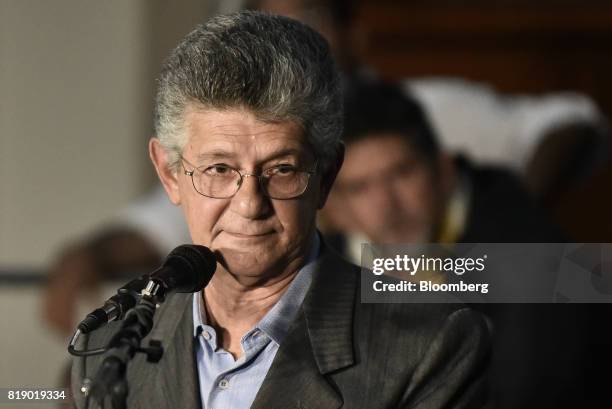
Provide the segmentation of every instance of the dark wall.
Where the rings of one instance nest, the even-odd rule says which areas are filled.
[[[362,0],[357,14],[363,35],[362,58],[386,77],[392,79],[430,75],[458,76],[477,81],[488,82],[501,91],[537,93],[549,91],[574,90],[590,95],[608,117],[612,118],[612,1],[562,1],[558,0],[528,1],[399,1]],[[557,220],[576,241],[612,241],[612,218],[609,213],[612,208],[612,165],[610,161],[580,186],[570,189],[551,210]]]

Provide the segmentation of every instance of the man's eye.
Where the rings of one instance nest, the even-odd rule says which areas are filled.
[[[413,172],[416,168],[416,163],[412,162],[407,162],[399,165],[395,166],[394,171],[394,173],[402,175],[407,175],[413,173]]]
[[[295,173],[297,170],[294,166],[290,165],[282,164],[284,165],[278,165],[268,169],[265,172],[266,176],[273,176],[277,175],[282,176],[289,176]]]
[[[232,169],[228,166],[224,165],[214,165],[208,167],[204,169],[203,173],[210,176],[225,176],[231,174]]]
[[[345,193],[352,196],[358,196],[363,194],[367,192],[368,187],[366,183],[348,183],[345,185],[343,185],[341,190]]]

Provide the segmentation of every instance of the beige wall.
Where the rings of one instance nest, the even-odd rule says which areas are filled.
[[[43,268],[67,239],[82,235],[109,219],[118,209],[151,187],[153,175],[146,153],[146,142],[151,130],[151,104],[155,77],[162,59],[177,41],[216,6],[203,0],[0,0],[0,271],[15,268]],[[13,286],[0,284],[0,312],[13,311],[0,319],[0,387],[25,386],[37,387],[57,385],[59,375],[67,360],[66,341],[51,333],[41,318],[41,298],[44,288],[37,286]],[[86,296],[92,303],[78,310],[81,316],[104,298],[98,298]]]
[[[67,238],[83,234],[111,217],[120,208],[152,186],[153,177],[146,153],[146,140],[151,131],[150,116],[154,79],[161,58],[174,43],[208,13],[206,2],[193,0],[172,1],[132,0],[1,0],[0,8],[0,270],[12,267],[44,267]]]

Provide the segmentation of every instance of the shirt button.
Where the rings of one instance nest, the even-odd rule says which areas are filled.
[[[205,340],[210,340],[212,337],[209,331],[203,331],[202,336],[203,336]]]
[[[219,382],[218,387],[222,389],[227,389],[229,386],[229,380],[225,379],[223,379]]]

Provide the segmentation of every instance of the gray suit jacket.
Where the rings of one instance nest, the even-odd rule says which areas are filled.
[[[484,382],[489,356],[489,336],[484,321],[478,313],[456,304],[366,304],[360,302],[360,268],[350,264],[328,249],[324,249],[311,288],[252,405],[253,409],[418,408],[480,408],[485,406],[486,390]],[[179,409],[201,408],[197,369],[195,363],[192,312],[192,295],[177,294],[168,298],[156,314],[154,329],[146,339],[162,340],[165,351],[160,363],[149,363],[138,353],[129,366],[127,376],[129,383],[128,408]],[[94,377],[102,358],[98,356],[82,360],[77,358],[73,365],[73,390],[78,408],[84,408],[84,400],[79,388],[83,376]],[[113,323],[93,333],[86,345],[82,343],[79,347],[95,348],[104,346],[117,329],[120,323]]]

